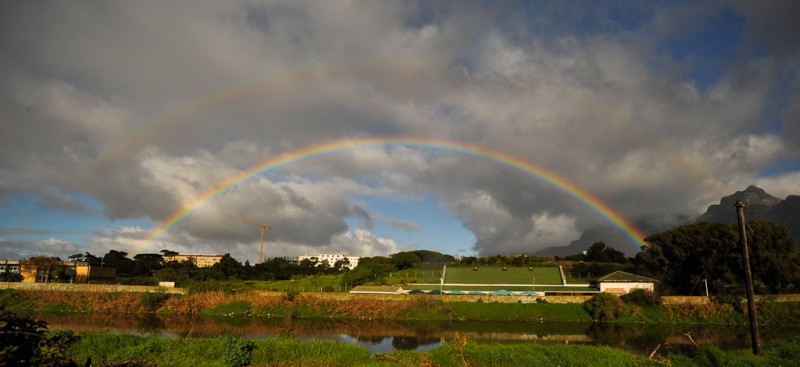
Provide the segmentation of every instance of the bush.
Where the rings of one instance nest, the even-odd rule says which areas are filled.
[[[584,308],[591,316],[594,320],[601,321],[611,321],[622,315],[625,310],[625,306],[621,299],[613,294],[605,293],[599,293],[584,303]]]
[[[642,289],[637,289],[620,297],[623,302],[630,305],[645,306],[651,306],[656,305],[658,301],[657,297],[654,292],[649,291]]]
[[[48,332],[40,342],[39,354],[36,362],[42,366],[78,366],[75,362],[66,357],[66,350],[71,344],[77,341],[79,337],[69,330],[60,330],[52,332]]]
[[[226,365],[234,367],[243,366],[248,366],[251,362],[252,352],[254,348],[254,344],[250,339],[226,336],[224,339],[224,356]]]
[[[296,290],[292,289],[288,290],[287,290],[285,296],[284,294],[284,299],[287,301],[292,301],[301,293]]]
[[[26,317],[22,317],[0,307],[0,365],[6,365],[10,366],[21,365],[29,365],[39,353],[40,342],[44,336],[47,330],[47,325],[44,321],[36,320]]]
[[[146,292],[148,293],[143,293],[140,299],[141,303],[144,308],[146,312],[154,312],[158,310],[166,301],[169,297],[169,295],[165,293],[161,292]]]
[[[334,287],[330,285],[327,285],[322,288],[322,292],[334,292]]]

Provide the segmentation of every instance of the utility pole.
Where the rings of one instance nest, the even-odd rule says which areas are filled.
[[[748,204],[738,200],[735,204],[737,212],[739,228],[746,282],[746,289],[751,336],[752,350],[755,355],[760,355],[760,343],[756,315],[752,277],[749,258],[746,235],[746,228],[743,208],[748,206]]]

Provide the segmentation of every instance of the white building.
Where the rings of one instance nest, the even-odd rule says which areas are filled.
[[[163,256],[164,262],[176,261],[179,262],[189,261],[193,261],[197,267],[202,268],[206,267],[210,267],[217,263],[219,263],[224,255],[210,254],[178,254],[173,256]]]
[[[616,271],[607,275],[590,280],[590,283],[598,288],[602,292],[612,293],[619,295],[623,295],[637,289],[643,289],[646,291],[653,292],[655,287],[654,287],[657,280],[642,276],[621,271]]]
[[[306,254],[298,257],[298,262],[305,260],[316,261],[317,265],[321,264],[324,260],[328,262],[329,266],[333,267],[337,261],[348,259],[349,263],[347,266],[348,269],[352,270],[358,265],[359,257],[353,256],[347,256],[343,254],[335,253],[337,254],[324,254],[310,255]]]

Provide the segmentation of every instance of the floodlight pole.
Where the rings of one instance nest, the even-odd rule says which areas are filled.
[[[735,204],[737,212],[742,252],[745,274],[749,318],[751,334],[751,339],[753,354],[759,355],[761,351],[756,316],[756,310],[755,306],[752,276],[750,265],[745,228],[745,220],[743,210],[748,204],[738,200]]]

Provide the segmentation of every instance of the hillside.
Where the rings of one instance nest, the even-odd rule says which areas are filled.
[[[790,232],[800,247],[800,195],[790,195],[784,199],[778,198],[755,186],[751,185],[743,191],[738,191],[721,199],[719,204],[709,206],[706,212],[697,217],[693,222],[724,223],[731,224],[738,223],[734,206],[736,201],[747,201],[750,205],[744,210],[747,222],[753,221],[768,220],[787,226]],[[534,255],[566,256],[577,254],[587,249],[599,239],[632,257],[636,251],[628,246],[616,246],[616,244],[626,244],[628,240],[619,234],[609,230],[604,233],[598,230],[587,231],[578,239],[565,246],[548,248],[538,251]]]
[[[800,196],[791,195],[784,199],[780,199],[771,195],[762,189],[751,185],[743,191],[738,191],[731,195],[723,197],[719,204],[711,205],[704,214],[700,215],[694,222],[723,223],[733,224],[738,222],[734,205],[736,201],[748,202],[749,206],[745,210],[745,217],[748,222],[765,220],[775,222],[787,226],[791,235],[800,243]]]

